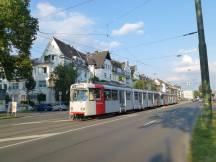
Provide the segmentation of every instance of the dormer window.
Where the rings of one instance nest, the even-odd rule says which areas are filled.
[[[44,61],[49,61],[49,56],[44,56]]]

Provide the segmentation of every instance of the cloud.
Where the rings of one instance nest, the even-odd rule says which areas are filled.
[[[168,77],[167,76],[166,81],[170,82],[177,81],[182,81],[186,79],[185,76],[181,76],[177,75],[179,76],[173,75]]]
[[[55,6],[50,3],[45,2],[41,2],[36,5],[36,9],[33,15],[38,18],[39,22],[40,31],[44,33],[39,32],[38,34],[38,38],[35,43],[33,50],[37,50],[36,47],[40,47],[40,50],[44,50],[50,38],[54,36],[63,41],[67,43],[84,52],[89,52],[97,50],[101,50],[105,49],[116,48],[122,44],[116,41],[106,42],[102,40],[97,40],[99,39],[90,33],[98,33],[98,30],[96,30],[95,25],[96,23],[94,19],[84,14],[78,12],[66,11],[61,8]],[[34,57],[40,57],[43,51],[39,52],[41,53],[36,52]],[[43,34],[45,33],[49,34]]]
[[[192,57],[188,55],[183,55],[182,60],[182,64],[189,64],[189,65],[193,63]]]
[[[144,23],[142,22],[138,22],[136,23],[128,23],[124,24],[121,28],[117,30],[113,30],[112,33],[112,35],[120,36],[121,35],[126,35],[130,33],[135,33],[142,34],[143,32]]]
[[[112,41],[110,42],[100,42],[99,45],[101,49],[102,47],[102,50],[110,50],[118,47],[122,44],[120,42],[116,41]]]
[[[200,71],[200,66],[199,61],[198,59],[194,59],[190,56],[185,54],[186,55],[184,55],[181,57],[181,61],[179,63],[175,63],[174,66],[173,71],[176,73],[186,73],[190,72],[191,74],[191,72],[195,73],[199,71]]]
[[[198,52],[198,48],[195,48],[191,49],[182,49],[177,52],[184,54],[188,54]]]
[[[75,37],[76,34],[84,34],[84,35],[90,32],[91,32],[94,21],[83,14],[75,12],[71,12],[61,11],[61,9],[54,6],[48,3],[38,3],[37,6],[37,11],[36,15],[39,19],[39,22],[40,30],[46,32],[53,33],[59,37],[62,38],[71,38]]]
[[[37,7],[38,11],[37,15],[39,16],[37,17],[45,17],[52,14],[57,11],[57,8],[46,2],[44,3],[38,3],[36,7]]]

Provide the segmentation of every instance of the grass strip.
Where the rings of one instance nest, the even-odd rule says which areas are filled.
[[[189,162],[216,162],[216,111],[213,111],[212,125],[207,125],[203,119],[200,115],[196,123],[195,127],[193,131],[191,143],[190,147],[189,158]]]

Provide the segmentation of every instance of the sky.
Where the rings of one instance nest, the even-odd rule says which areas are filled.
[[[132,65],[137,65],[139,72],[153,78],[158,78],[181,86],[185,90],[192,90],[197,89],[200,84],[200,70],[199,63],[198,40],[197,34],[184,37],[181,35],[197,31],[194,0],[115,0],[31,0],[31,15],[39,19],[39,30],[38,34],[31,51],[34,58],[40,57],[46,47],[48,42],[53,36],[67,43],[83,52],[90,52],[106,50],[110,51],[112,59],[120,61],[128,61]],[[212,89],[216,89],[216,41],[215,35],[216,23],[215,18],[216,12],[215,8],[216,4],[216,0],[202,0],[203,14],[205,32],[208,54],[211,83]]]

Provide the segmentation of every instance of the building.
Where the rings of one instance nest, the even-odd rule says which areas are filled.
[[[188,100],[192,100],[194,96],[193,95],[193,91],[189,90],[185,90],[184,92],[183,90],[183,95],[184,99]]]
[[[104,51],[100,52],[96,51],[94,53],[86,55],[86,59],[88,63],[89,69],[91,73],[91,77],[95,77],[99,78],[100,81],[108,81],[108,82],[112,81],[113,75],[112,70],[113,70],[112,66],[111,57],[109,51]]]
[[[121,62],[114,60],[111,61],[112,65],[112,69],[113,75],[112,81],[120,83],[120,84],[131,85],[132,82],[131,77],[131,72],[129,64],[129,62]]]
[[[138,72],[137,65],[132,65],[134,66],[130,66],[131,76],[132,81],[139,80],[140,78],[140,76]]]
[[[73,47],[61,41],[54,37],[52,40],[50,40],[44,52],[40,58],[36,59],[33,60],[33,76],[36,82],[36,87],[34,93],[36,95],[40,93],[44,94],[46,99],[45,103],[54,103],[56,102],[55,97],[55,92],[53,88],[54,86],[52,82],[50,82],[50,78],[52,73],[57,66],[59,65],[63,65],[63,66],[72,64],[77,71],[76,82],[80,83],[81,82],[88,82],[90,78],[90,72],[86,59],[86,55],[83,53],[77,50]]]

